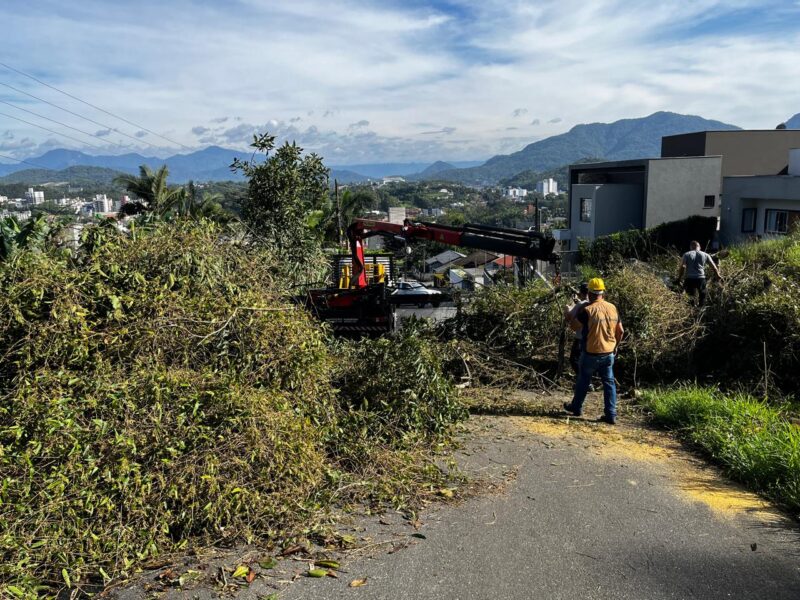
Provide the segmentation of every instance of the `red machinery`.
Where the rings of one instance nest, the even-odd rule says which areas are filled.
[[[494,226],[467,224],[461,227],[406,221],[402,225],[381,221],[358,219],[348,227],[352,272],[347,288],[330,288],[310,291],[307,303],[321,319],[330,323],[336,333],[379,334],[394,329],[394,306],[391,302],[384,283],[370,283],[367,272],[363,243],[365,239],[378,235],[388,238],[391,246],[402,246],[413,240],[427,240],[454,246],[488,251],[526,259],[543,260],[554,262],[556,258],[553,252],[555,241],[541,233]]]

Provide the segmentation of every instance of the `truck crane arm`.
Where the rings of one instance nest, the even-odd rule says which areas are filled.
[[[427,240],[449,245],[488,251],[524,258],[555,262],[556,256],[552,253],[556,241],[542,233],[487,225],[467,224],[460,227],[454,227],[430,223],[419,223],[406,220],[402,225],[380,221],[357,219],[348,227],[348,236],[351,251],[353,268],[352,285],[356,288],[365,288],[368,284],[366,274],[363,245],[363,239],[377,235],[395,239],[404,243],[413,240]]]

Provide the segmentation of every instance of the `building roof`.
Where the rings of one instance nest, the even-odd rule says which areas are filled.
[[[445,264],[461,258],[465,257],[465,255],[461,253],[454,250],[447,250],[425,260],[426,265],[431,265],[435,263]]]
[[[626,167],[646,167],[649,162],[671,160],[701,160],[722,158],[722,155],[707,155],[705,156],[689,156],[667,157],[655,157],[614,161],[608,161],[589,163],[574,163],[569,166],[569,170],[592,169],[600,169]]]
[[[471,253],[467,256],[454,261],[455,265],[463,267],[475,267],[483,265],[497,259],[499,255],[486,251],[478,250]]]

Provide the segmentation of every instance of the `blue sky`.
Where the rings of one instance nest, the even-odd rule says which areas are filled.
[[[481,159],[519,149],[535,140],[566,131],[575,124],[641,116],[660,110],[699,115],[752,128],[771,128],[800,110],[800,1],[706,0],[486,0],[471,2],[460,0],[248,0],[220,1],[161,0],[7,1],[0,3],[3,42],[0,60],[173,140],[176,144],[104,115],[0,66],[0,82],[65,107],[96,122],[90,123],[0,85],[0,111],[86,140],[87,146],[0,115],[0,154],[20,158],[33,157],[53,147],[76,147],[92,153],[136,151],[162,155],[210,145],[244,148],[256,131],[269,131],[323,155],[330,164],[377,162]],[[82,130],[102,134],[100,141],[15,109],[16,105]]]

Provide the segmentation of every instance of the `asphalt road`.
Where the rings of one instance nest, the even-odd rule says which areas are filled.
[[[615,429],[604,425],[564,419],[480,417],[471,420],[476,437],[459,459],[465,470],[491,483],[496,492],[480,494],[461,503],[432,508],[420,515],[422,540],[408,524],[401,531],[386,526],[384,552],[344,560],[345,572],[337,579],[300,578],[280,594],[281,599],[515,599],[682,599],[750,598],[800,599],[800,538],[796,525],[755,496],[725,482],[720,475],[665,436],[623,424]],[[349,581],[366,578],[365,586],[350,588]],[[380,532],[369,534],[380,542]]]

